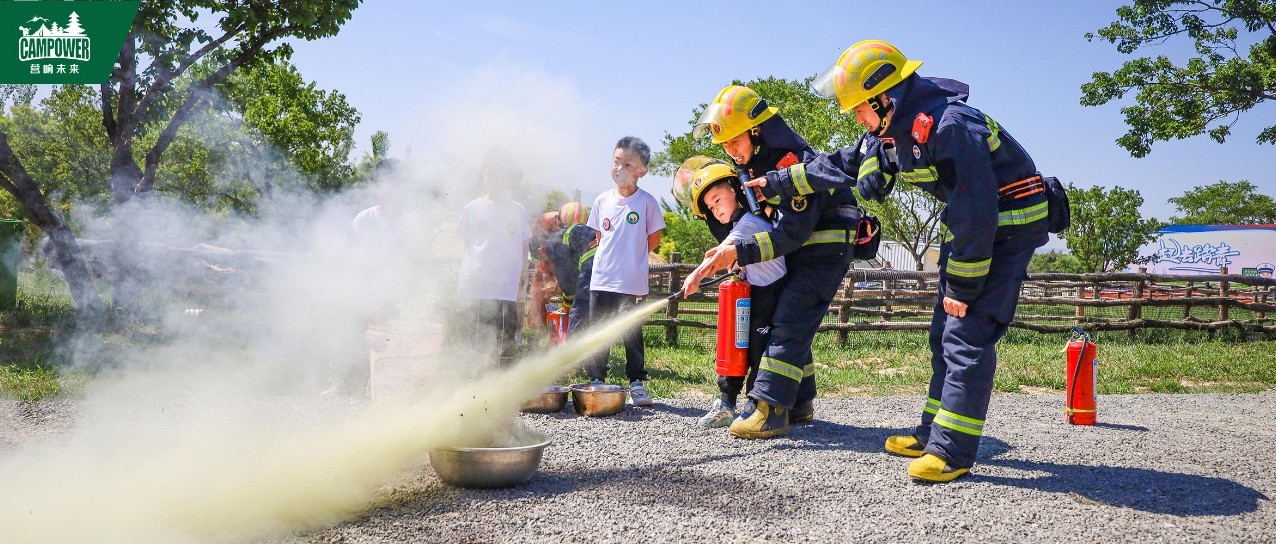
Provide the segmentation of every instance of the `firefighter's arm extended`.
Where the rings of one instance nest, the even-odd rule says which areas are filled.
[[[951,250],[944,268],[948,287],[947,297],[964,304],[972,303],[981,292],[990,269],[992,253],[998,222],[998,189],[986,140],[986,136],[959,122],[951,122],[939,128],[931,141],[931,149],[941,176],[949,167],[955,177],[952,191],[947,202],[947,227],[952,235]],[[964,314],[964,308],[953,307]]]
[[[766,198],[777,196],[788,198],[844,187],[856,188],[859,178],[885,188],[873,192],[883,198],[889,190],[889,181],[893,181],[893,166],[885,159],[881,140],[865,133],[855,145],[837,150],[831,153],[818,155],[810,161],[769,172],[765,176],[749,181],[745,185],[758,187]],[[888,174],[884,179],[883,173]]]
[[[734,257],[741,267],[781,257],[801,247],[810,237],[819,219],[822,208],[830,196],[828,192],[817,192],[804,197],[786,200],[781,203],[780,220],[773,231],[756,233],[751,238],[734,244]]]

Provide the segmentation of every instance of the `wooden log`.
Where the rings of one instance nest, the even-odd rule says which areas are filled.
[[[667,290],[670,294],[678,291],[681,287],[683,274],[681,270],[677,268],[671,268],[667,271],[668,277]],[[665,329],[666,345],[676,346],[678,342],[679,325],[674,324],[667,325]],[[677,321],[679,314],[679,297],[676,297],[666,305],[666,317],[672,321]],[[671,264],[675,265],[680,263],[680,252],[671,252],[669,260]]]

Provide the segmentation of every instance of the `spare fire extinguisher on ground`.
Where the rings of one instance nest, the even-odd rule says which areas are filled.
[[[1067,356],[1066,383],[1066,419],[1071,425],[1096,425],[1097,401],[1096,345],[1090,341],[1090,336],[1079,327],[1074,327],[1074,331],[1066,347]]]
[[[716,368],[717,375],[725,377],[742,377],[746,375],[748,366],[747,355],[749,336],[750,290],[748,283],[734,276],[718,286],[718,318]]]

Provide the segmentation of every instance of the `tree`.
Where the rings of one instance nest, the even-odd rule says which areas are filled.
[[[1028,267],[1028,273],[1081,273],[1084,271],[1082,265],[1076,257],[1067,253],[1053,250],[1047,252],[1034,254]]]
[[[1071,226],[1060,235],[1065,241],[1070,252],[1079,262],[1085,273],[1104,272],[1122,268],[1130,264],[1149,261],[1138,255],[1138,250],[1146,244],[1155,240],[1162,224],[1155,219],[1143,219],[1139,211],[1144,199],[1137,190],[1114,187],[1110,190],[1097,186],[1083,190],[1069,184],[1068,191],[1071,213]]]
[[[1194,187],[1179,197],[1169,198],[1168,202],[1176,206],[1179,215],[1173,216],[1169,221],[1174,224],[1269,224],[1276,223],[1276,201],[1270,196],[1257,193],[1257,188],[1247,180],[1232,183],[1223,180],[1211,185]]]
[[[65,30],[70,35],[84,35],[84,30],[79,22],[79,15],[75,12],[71,12],[68,25]]]
[[[284,38],[311,40],[334,35],[359,4],[359,0],[301,1],[180,0],[169,2],[147,2],[142,5],[125,40],[109,80],[99,87],[101,125],[110,146],[108,187],[115,205],[129,201],[136,194],[152,191],[163,156],[178,137],[179,130],[210,101],[211,91],[242,67],[251,67],[289,57],[292,49],[286,44],[274,45]],[[8,135],[0,132],[0,185],[17,199],[26,218],[48,235],[59,264],[81,310],[96,306],[96,290],[64,217],[49,206],[44,193],[9,145]],[[116,275],[117,288],[140,281],[130,269]],[[129,222],[120,222],[119,242],[130,245]],[[215,25],[196,25],[199,16],[222,15]],[[125,299],[136,299],[136,293],[126,289]],[[139,165],[138,147],[146,148]],[[157,134],[148,141],[147,134]]]
[[[699,263],[707,251],[718,244],[704,221],[694,218],[689,209],[676,202],[672,207],[662,198],[661,205],[664,210],[663,216],[666,226],[662,234],[662,240],[657,253],[668,260],[673,251],[680,253],[683,262]]]
[[[1241,114],[1264,102],[1276,98],[1276,0],[1134,0],[1132,5],[1117,8],[1118,21],[1097,31],[1097,38],[1115,45],[1118,51],[1128,55],[1145,48],[1154,48],[1184,35],[1193,41],[1195,54],[1179,64],[1165,56],[1141,57],[1126,62],[1115,72],[1095,72],[1091,81],[1083,85],[1082,105],[1096,106],[1124,98],[1128,92],[1137,92],[1135,104],[1121,109],[1130,130],[1116,142],[1136,157],[1146,156],[1154,142],[1181,139],[1206,133],[1222,144]],[[1264,128],[1257,137],[1259,143],[1276,143],[1276,124]],[[1095,40],[1095,33],[1086,33],[1087,40]]]

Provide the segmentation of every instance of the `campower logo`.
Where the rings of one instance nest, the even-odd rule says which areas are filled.
[[[72,11],[65,26],[61,26],[56,22],[37,15],[18,28],[24,36],[20,39],[18,48],[20,61],[28,61],[50,59],[62,59],[86,62],[90,60],[90,40],[80,23],[78,12]]]
[[[91,84],[106,82],[124,39],[132,24],[140,3],[136,1],[105,2],[73,1],[69,2],[0,2],[0,83]],[[12,41],[5,38],[6,32]]]

